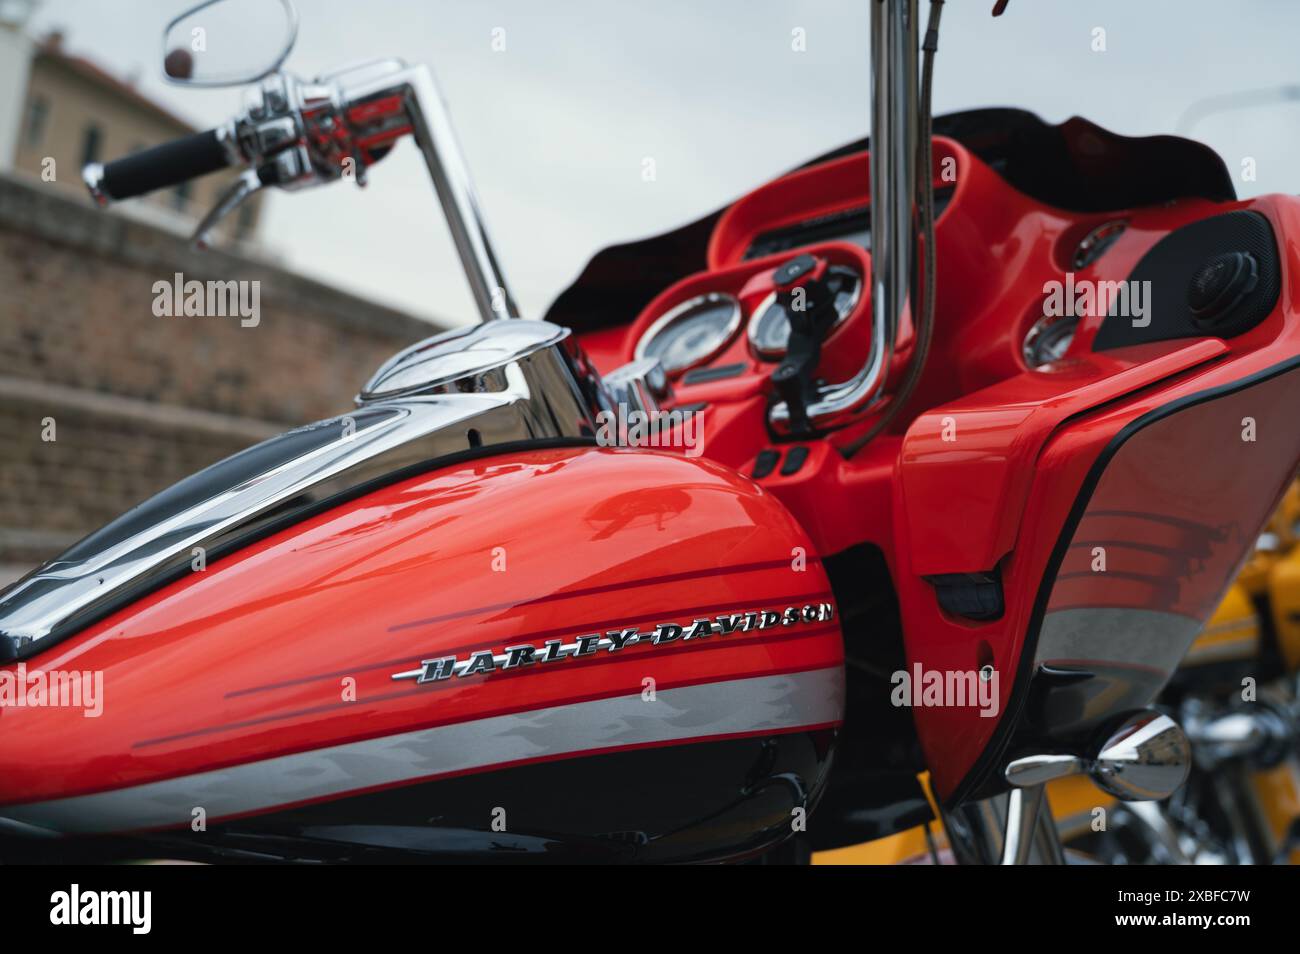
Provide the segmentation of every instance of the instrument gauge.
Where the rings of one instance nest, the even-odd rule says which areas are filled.
[[[709,293],[691,299],[676,306],[655,321],[638,342],[635,358],[657,358],[668,373],[676,373],[701,364],[716,356],[728,343],[740,325],[743,314],[739,300],[729,294]]]
[[[761,358],[775,360],[784,356],[787,348],[790,331],[789,319],[784,309],[777,304],[775,291],[759,304],[749,325],[748,333],[751,349]],[[861,298],[863,283],[861,275],[851,266],[833,265],[828,270],[826,279],[835,295],[835,307],[838,314],[831,330],[839,327],[852,313]]]

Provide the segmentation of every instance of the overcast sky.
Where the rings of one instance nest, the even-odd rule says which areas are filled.
[[[395,56],[435,68],[480,194],[505,273],[526,315],[539,315],[598,248],[662,231],[704,214],[820,152],[866,134],[869,125],[868,0],[363,0],[297,0],[303,27],[287,67],[306,76],[356,59]],[[1223,154],[1243,195],[1300,190],[1300,104],[1287,87],[1299,83],[1300,2],[1276,0],[1012,0],[1006,16],[991,19],[992,0],[951,0],[945,7],[935,82],[935,112],[991,105],[1027,107],[1053,123],[1079,114],[1129,136],[1173,132],[1193,105],[1226,93],[1247,93],[1233,109],[1209,112],[1190,132]],[[271,195],[263,225],[265,242],[293,268],[419,315],[456,322],[474,319],[473,307],[422,163],[409,141],[374,169],[366,191],[345,182],[304,193]],[[185,0],[45,0],[31,25],[34,34],[60,27],[68,47],[123,76],[138,72],[141,88],[196,124],[211,125],[237,110],[240,92],[182,90],[161,82],[158,60],[162,24],[189,5]],[[1244,157],[1255,159],[1257,181],[1241,181]],[[642,162],[655,160],[656,181],[643,181]],[[802,29],[807,50],[792,50],[793,30]],[[504,29],[505,51],[491,48],[496,28]],[[1095,51],[1097,27],[1104,29],[1105,52]]]

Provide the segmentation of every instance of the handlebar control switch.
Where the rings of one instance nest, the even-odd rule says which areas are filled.
[[[789,409],[791,436],[806,437],[813,432],[806,408],[815,397],[814,374],[820,361],[822,343],[839,318],[835,303],[836,294],[828,280],[828,264],[825,259],[805,253],[778,267],[773,275],[777,305],[786,312],[791,327],[785,357],[770,377],[775,389]]]

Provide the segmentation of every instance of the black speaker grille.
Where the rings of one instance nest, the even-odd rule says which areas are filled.
[[[1140,260],[1127,280],[1131,282],[1149,281],[1148,324],[1135,327],[1133,315],[1118,315],[1116,305],[1112,305],[1093,342],[1094,352],[1143,343],[1189,337],[1234,337],[1254,327],[1272,312],[1280,294],[1281,272],[1275,236],[1267,219],[1257,212],[1238,210],[1198,221],[1177,229],[1156,243]],[[1195,324],[1188,298],[1189,287],[1203,266],[1215,257],[1231,252],[1248,252],[1258,265],[1258,283],[1223,320],[1210,329]]]

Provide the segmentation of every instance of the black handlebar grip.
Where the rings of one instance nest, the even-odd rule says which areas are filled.
[[[178,184],[223,169],[229,165],[229,157],[215,129],[177,139],[107,163],[101,167],[89,166],[85,169],[86,182],[99,201],[126,199]]]

